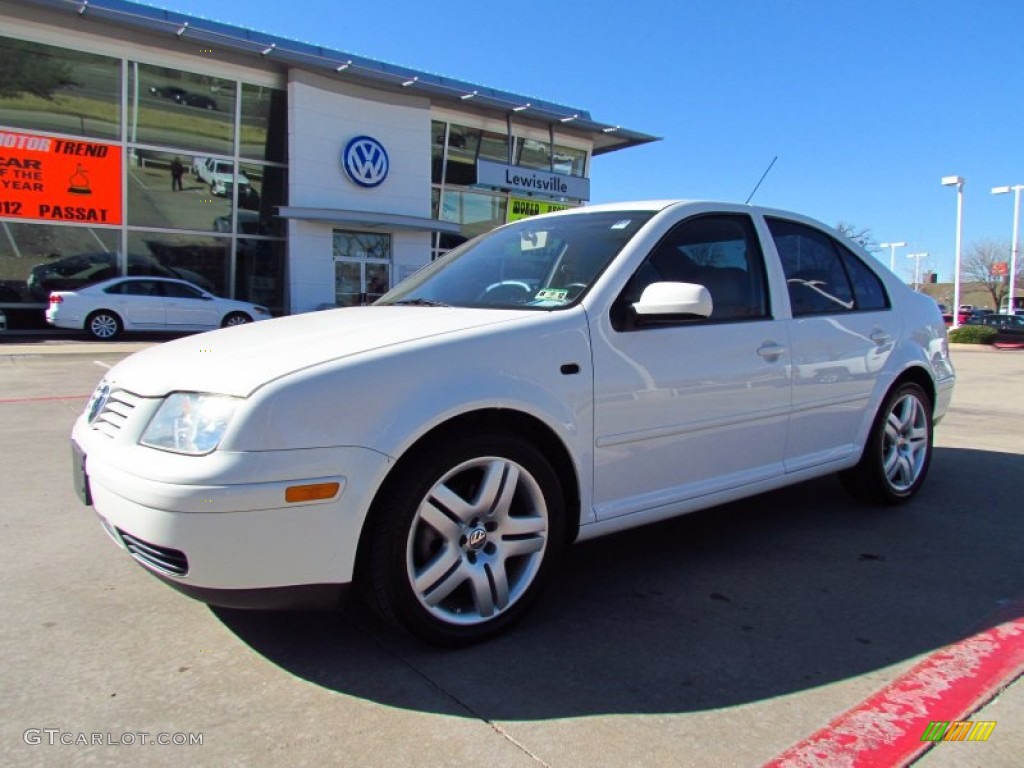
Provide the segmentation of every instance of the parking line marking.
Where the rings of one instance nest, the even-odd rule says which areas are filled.
[[[85,395],[66,395],[17,398],[0,398],[0,404],[8,404],[38,402],[76,400],[86,400],[91,396],[87,394]]]
[[[94,360],[93,363],[101,367],[108,369],[112,368],[112,365],[104,363],[104,362],[96,360]]]
[[[922,741],[922,736],[931,721],[937,720],[965,720],[1024,672],[1024,600],[1013,606],[1013,617],[933,653],[902,676],[806,739],[792,746],[767,764],[763,768],[806,768],[810,766],[839,765],[855,768],[859,766],[905,766],[932,746],[932,742]]]

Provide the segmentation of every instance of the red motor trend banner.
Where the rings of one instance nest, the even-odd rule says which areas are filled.
[[[33,220],[116,225],[122,223],[122,151],[120,145],[91,141],[0,130],[0,216]]]

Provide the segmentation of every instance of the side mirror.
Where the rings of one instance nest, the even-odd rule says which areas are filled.
[[[656,282],[647,286],[642,293],[639,301],[631,305],[639,319],[676,318],[680,316],[694,318],[709,318],[713,310],[713,303],[711,295],[707,288],[699,284],[672,282]]]

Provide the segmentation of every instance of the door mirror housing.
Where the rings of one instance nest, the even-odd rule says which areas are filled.
[[[674,282],[657,282],[649,285],[644,289],[638,302],[633,303],[632,307],[639,321],[665,319],[707,319],[712,315],[713,303],[711,295],[707,288],[698,284]]]

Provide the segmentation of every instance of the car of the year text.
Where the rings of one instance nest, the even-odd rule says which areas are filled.
[[[268,608],[331,607],[354,585],[384,618],[430,642],[453,645],[481,640],[507,628],[533,605],[566,545],[834,473],[863,501],[891,505],[912,499],[926,481],[933,445],[933,427],[947,411],[955,381],[942,316],[932,298],[914,292],[849,239],[804,216],[745,205],[663,201],[583,207],[510,223],[460,246],[405,280],[372,305],[296,315],[169,342],[134,354],[107,372],[72,431],[74,485],[112,538],[149,572],[189,595],[219,605]]]

